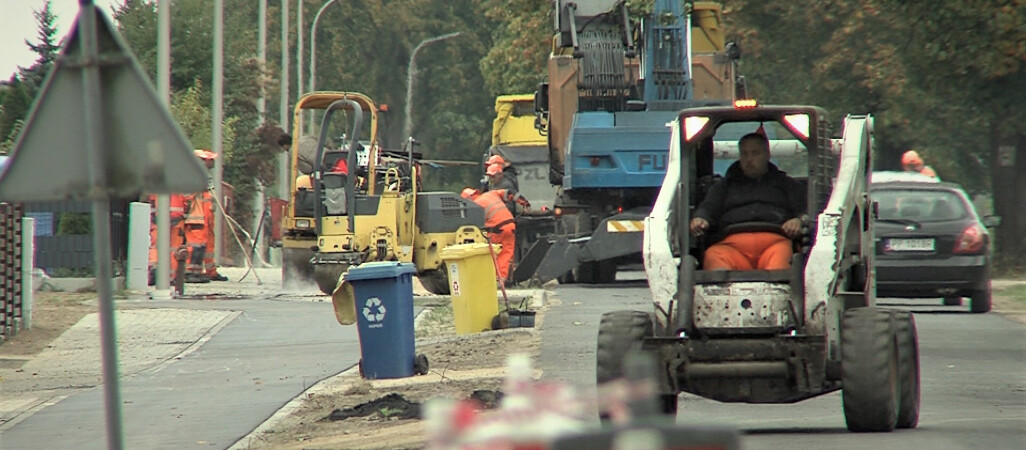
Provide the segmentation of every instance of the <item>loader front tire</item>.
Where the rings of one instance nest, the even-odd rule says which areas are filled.
[[[629,353],[641,351],[644,337],[654,336],[654,324],[650,315],[646,312],[621,310],[607,313],[602,316],[599,327],[596,352],[596,381],[599,389],[605,384],[621,378],[625,375],[624,370],[624,360]],[[659,396],[659,406],[662,413],[675,416],[677,411],[677,393],[662,392]],[[604,419],[608,416],[600,410],[600,417]]]
[[[897,424],[899,404],[899,357],[893,316],[890,311],[873,307],[863,307],[845,311],[841,322],[842,358],[842,400],[846,423],[849,430],[855,432],[873,432],[892,431]]]
[[[898,409],[897,428],[915,428],[918,424],[921,392],[920,381],[920,367],[917,330],[913,313],[906,311],[892,311],[895,317],[894,324],[896,328],[896,333],[898,352],[900,401]]]

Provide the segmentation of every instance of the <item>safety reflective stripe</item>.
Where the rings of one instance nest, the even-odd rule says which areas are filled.
[[[185,224],[203,225],[206,224],[203,209],[206,203],[206,200],[201,193],[191,198],[189,210],[185,217]]]
[[[477,201],[485,210],[485,218],[486,226],[493,227],[497,224],[512,218],[512,216],[502,200],[501,193],[505,193],[504,189],[499,191],[489,191],[479,196]]]
[[[644,220],[611,220],[607,222],[607,232],[640,232],[644,231]]]

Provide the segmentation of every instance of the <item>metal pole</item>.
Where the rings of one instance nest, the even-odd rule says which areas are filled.
[[[126,289],[133,291],[142,291],[146,290],[148,274],[147,270],[150,223],[150,204],[143,202],[131,202],[129,210],[128,261],[128,267],[126,279]]]
[[[293,133],[289,128],[289,31],[288,21],[289,15],[288,9],[289,0],[281,0],[281,60],[280,89],[279,122],[284,130],[288,133]],[[284,199],[289,199],[289,166],[288,153],[284,152],[278,155],[278,166],[279,198]],[[299,136],[294,136],[293,140],[298,140]]]
[[[96,274],[96,283],[99,300],[99,316],[108,449],[119,450],[123,448],[117,354],[113,300],[110,213],[106,165],[101,151],[107,144],[102,122],[104,113],[101,95],[101,76],[98,61],[98,47],[96,15],[96,8],[90,0],[79,0],[81,5],[78,24],[79,42],[82,47],[82,86],[84,118],[84,145],[89,167],[90,181],[88,196],[93,199],[92,212],[93,239]]]
[[[154,298],[170,298],[170,236],[171,232],[170,219],[170,194],[157,194],[157,246],[158,258],[155,270],[155,290],[152,294]],[[170,0],[158,0],[158,54],[157,83],[160,96],[166,107],[170,106]]]
[[[297,0],[297,46],[296,61],[297,73],[297,101],[304,94],[303,89],[303,76],[304,72],[303,63],[304,41],[302,32],[304,28],[303,25],[303,0]]]
[[[258,16],[259,20],[258,27],[258,55],[261,72],[267,69],[266,61],[267,43],[267,0],[259,0],[259,11]],[[264,83],[260,83],[260,94],[257,102],[257,106],[260,124],[266,122],[266,91]]]
[[[34,218],[28,217],[22,217],[22,234],[21,238],[22,248],[22,259],[21,263],[22,275],[22,325],[24,330],[30,330],[32,326],[32,308],[34,288],[33,276],[34,260],[34,246],[35,224]]]
[[[224,163],[223,140],[223,78],[224,68],[223,45],[224,23],[224,0],[214,0],[214,33],[213,66],[214,71],[212,85],[214,94],[212,113],[212,151],[219,156],[215,160],[213,183],[213,194],[217,202],[223,202],[222,189],[222,175]],[[219,208],[215,208],[214,215],[214,262],[219,265],[222,261],[223,247],[222,242],[224,217],[222,212]]]
[[[415,78],[416,66],[415,60],[420,49],[429,44],[458,36],[462,33],[454,32],[423,40],[416,46],[411,54],[407,72],[408,76],[405,110],[404,138],[412,137],[412,123],[411,119],[412,107],[412,95]]]
[[[266,71],[267,67],[266,60],[267,18],[267,0],[259,0],[258,27],[258,55],[261,72]],[[256,183],[257,190],[253,207],[253,213],[252,230],[258,230],[265,202],[266,189],[262,182],[257,178]],[[259,122],[261,126],[267,121],[266,106],[266,91],[263,83],[261,83],[259,97],[257,103]],[[259,246],[255,249],[261,255],[266,254],[266,242],[258,237],[256,237]]]

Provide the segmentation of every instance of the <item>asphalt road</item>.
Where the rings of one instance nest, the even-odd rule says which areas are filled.
[[[745,449],[883,449],[928,448],[932,450],[957,449],[1026,449],[1026,327],[995,313],[976,315],[967,312],[968,307],[944,307],[939,302],[883,299],[880,305],[914,310],[919,331],[922,375],[922,402],[919,428],[888,433],[850,433],[846,430],[839,391],[790,405],[725,404],[685,394],[681,396],[678,423],[707,423],[735,426],[743,432],[742,442]],[[564,381],[588,390],[593,389],[595,381],[595,341],[600,317],[605,312],[621,309],[650,310],[649,290],[637,273],[621,274],[636,280],[604,286],[569,285],[557,287],[553,296],[561,305],[550,309],[543,319],[540,366],[544,379]]]

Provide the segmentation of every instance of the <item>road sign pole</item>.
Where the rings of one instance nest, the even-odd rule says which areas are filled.
[[[90,0],[82,0],[79,18],[79,38],[83,51],[81,55],[83,106],[85,113],[85,150],[89,168],[90,190],[89,196],[93,199],[92,218],[97,291],[99,295],[99,316],[101,340],[108,449],[119,450],[123,448],[118,370],[112,288],[110,211],[106,167],[103,151],[106,139],[103,123],[103,107],[101,97],[101,85],[96,17],[96,9]]]

